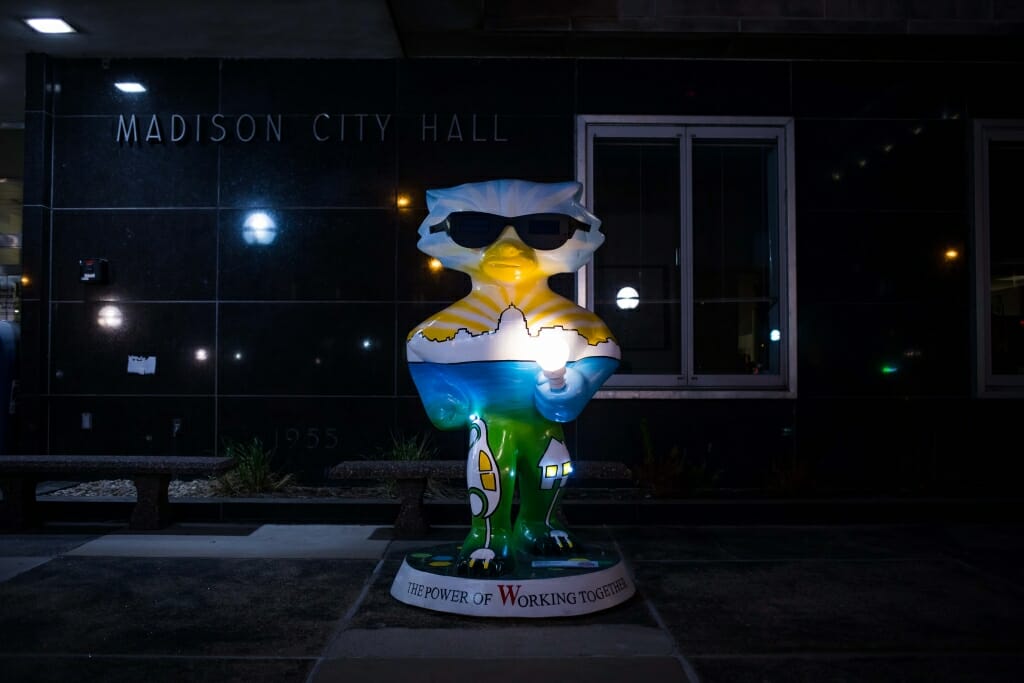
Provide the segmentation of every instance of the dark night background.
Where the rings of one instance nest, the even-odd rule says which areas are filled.
[[[23,341],[16,451],[45,453],[212,453],[224,439],[257,436],[278,447],[279,464],[313,482],[335,461],[372,455],[394,429],[411,433],[430,429],[404,363],[404,338],[412,325],[466,292],[469,280],[459,273],[433,274],[415,244],[427,188],[506,177],[555,182],[575,178],[574,117],[580,114],[793,117],[795,138],[798,397],[794,399],[594,399],[568,433],[577,458],[635,461],[642,457],[640,422],[647,419],[658,452],[677,446],[718,474],[717,488],[836,495],[849,492],[976,494],[1009,492],[1019,470],[1021,400],[977,398],[973,389],[972,123],[975,119],[1024,117],[1020,55],[994,54],[983,38],[900,43],[847,36],[838,41],[736,42],[696,58],[660,59],[113,60],[28,57],[25,172]],[[143,136],[149,116],[219,114],[230,124],[239,114],[284,114],[283,142],[203,142],[119,144],[114,140],[118,114],[138,113]],[[420,114],[437,112],[441,137],[448,116],[498,116],[506,142],[421,142]],[[365,142],[313,142],[308,125],[318,112],[392,114],[383,143],[369,120]],[[247,245],[240,236],[244,214],[252,208],[268,209],[277,219],[278,237],[270,246]],[[77,263],[84,256],[109,259],[112,281],[105,285],[79,283]],[[99,308],[112,301],[124,311],[125,325],[114,334],[94,324]],[[132,100],[108,87],[116,75],[151,84],[145,100]],[[157,355],[157,374],[143,377],[124,373],[128,354]],[[462,458],[463,433],[435,434],[444,458]],[[82,412],[93,413],[93,429],[81,430]],[[950,264],[942,256],[952,246],[963,256]],[[880,373],[886,362],[900,365],[898,373]],[[409,208],[396,208],[399,194],[412,199]]]

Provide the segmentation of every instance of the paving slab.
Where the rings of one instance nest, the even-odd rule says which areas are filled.
[[[58,534],[36,533],[21,533],[17,534],[0,534],[0,557],[23,556],[54,556],[66,553],[88,542],[98,538],[100,534]]]
[[[30,570],[49,561],[53,557],[46,556],[42,557],[0,557],[0,582],[6,581],[20,574]]]
[[[102,558],[62,556],[0,584],[0,654],[52,654],[226,656],[319,657],[328,644],[340,618],[351,608],[376,563],[363,560],[200,559],[162,558]]]
[[[390,541],[371,539],[377,526],[347,525],[278,525],[268,524],[247,535],[165,534],[111,534],[84,544],[67,553],[74,556],[96,557],[267,558],[375,559],[382,556]]]
[[[491,683],[521,683],[525,681],[585,681],[589,683],[620,683],[624,681],[656,681],[660,683],[688,682],[687,678],[679,662],[668,657],[639,657],[515,658],[497,657],[461,659],[463,658],[436,658],[338,659],[324,661],[311,679],[311,683],[331,681],[358,681],[362,683],[393,683],[397,681],[415,681],[419,683],[446,683],[481,680]],[[464,649],[473,649],[472,641],[464,644]]]
[[[993,583],[956,560],[921,560],[908,560],[676,563],[639,563],[635,570],[638,587],[650,597],[685,656],[733,653],[750,655],[795,652],[1024,652],[1024,592]]]
[[[487,658],[499,655],[503,657],[646,657],[650,656],[673,657],[674,645],[668,635],[660,628],[627,624],[601,625],[594,624],[550,626],[539,624],[496,629],[489,619],[474,628],[423,628],[351,629],[340,633],[324,655],[330,658],[356,657],[391,658],[416,657],[432,657]]]
[[[305,659],[256,658],[204,658],[200,659],[153,657],[109,657],[89,655],[54,657],[0,655],[0,671],[4,672],[5,680],[38,683],[66,683],[70,681],[101,681],[105,683],[183,683],[253,683],[257,681],[272,681],[276,683],[305,683],[315,660]]]
[[[1006,683],[1019,680],[1024,669],[1024,657],[1009,655],[959,655],[931,654],[920,656],[895,654],[883,656],[776,657],[772,658],[747,657],[737,658],[694,658],[690,660],[702,683],[858,683]]]

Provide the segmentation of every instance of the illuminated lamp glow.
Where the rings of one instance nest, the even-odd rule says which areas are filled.
[[[411,199],[406,195],[398,195],[396,199],[396,203],[397,207],[402,208],[408,207],[411,203]]]
[[[626,310],[631,310],[637,308],[639,304],[639,293],[635,288],[627,286],[620,289],[616,295],[616,304],[619,309]]]
[[[775,342],[780,341],[781,337],[781,331],[778,329],[772,329],[769,335],[770,341]]]
[[[959,257],[959,253],[957,249],[950,248],[945,251],[944,256],[946,261],[951,261],[955,260]]]
[[[121,310],[117,306],[109,305],[101,308],[98,313],[97,322],[100,327],[111,329],[119,328],[123,323],[123,315]]]
[[[433,272],[438,272],[443,270],[443,265],[439,259],[435,258],[431,258],[428,262],[428,268]]]
[[[243,353],[240,351],[236,351],[233,356],[235,361],[241,361],[243,358]]]
[[[146,92],[146,88],[141,83],[135,82],[117,82],[113,85],[121,92],[134,94]]]
[[[555,391],[565,389],[565,367],[570,355],[569,345],[561,338],[550,337],[542,338],[540,349],[537,356],[537,361],[546,376],[550,381],[550,388]]]
[[[262,211],[255,211],[248,214],[243,224],[243,239],[247,244],[266,245],[273,243],[277,235],[277,228],[276,223],[270,215]]]
[[[202,362],[208,360],[209,354],[207,348],[197,348],[195,351],[195,360]]]
[[[24,20],[26,24],[39,33],[50,34],[58,34],[75,33],[77,30],[61,18],[32,18]]]
[[[368,350],[372,348],[373,344],[372,340],[368,338],[363,340],[362,341],[362,347],[364,350]]]
[[[23,286],[27,286],[30,284],[31,280],[28,275],[22,275],[20,279],[21,285]]]

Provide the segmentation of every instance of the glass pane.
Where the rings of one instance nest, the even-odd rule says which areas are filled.
[[[601,220],[606,242],[594,255],[595,311],[607,323],[622,345],[623,360],[619,373],[668,374],[678,375],[681,370],[680,279],[679,265],[680,205],[679,150],[678,139],[630,139],[600,138],[594,140],[594,211]]]
[[[694,140],[692,147],[693,223],[693,269],[694,297],[700,299],[743,298],[778,298],[778,193],[777,154],[775,141],[748,141]]]
[[[780,369],[781,333],[777,305],[762,302],[728,303],[705,302],[696,304],[694,315],[696,333],[694,343],[696,374],[766,374],[779,375]]]
[[[992,373],[999,375],[1024,375],[1024,204],[1022,193],[1021,171],[1024,167],[1024,143],[1001,141],[991,143],[989,152],[990,214],[991,340]]]

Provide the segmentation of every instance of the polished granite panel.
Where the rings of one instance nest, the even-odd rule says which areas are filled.
[[[858,561],[825,560],[782,562],[639,563],[635,565],[637,581],[654,604],[686,656],[737,653],[747,654],[801,652],[845,653],[880,652],[1019,652],[1024,643],[1019,613],[1024,603],[1024,593],[993,584],[956,561],[915,559],[903,561]]]
[[[30,53],[25,56],[25,112],[45,111],[51,103],[51,97],[50,93],[52,89],[47,87],[49,77],[52,70],[52,61],[47,55],[40,53]]]
[[[46,379],[44,370],[46,348],[45,344],[46,334],[46,324],[42,314],[47,310],[39,301],[21,301],[19,328],[20,337],[18,341],[19,351],[17,359],[18,369],[19,394],[35,394],[44,393]]]
[[[807,396],[806,400],[799,401],[797,420],[797,461],[782,471],[801,475],[804,490],[791,491],[799,496],[816,491],[860,494],[914,496],[927,495],[968,496],[978,494],[989,496],[1000,493],[1000,483],[1007,480],[1017,462],[1004,458],[994,439],[1005,437],[1005,427],[992,429],[974,414],[974,402],[967,398],[912,398],[900,395],[868,398]],[[964,466],[964,453],[971,453],[970,466]]]
[[[291,657],[319,656],[337,622],[355,600],[374,562],[349,560],[173,559],[73,558],[63,556],[0,585],[0,599],[6,607],[0,615],[0,653],[124,654]],[[101,591],[86,589],[99,583],[107,588]]]
[[[578,99],[576,111],[583,114],[668,115],[778,116],[790,113],[790,66],[784,62],[729,61],[707,60],[617,60],[590,59],[578,61]]]
[[[488,119],[495,114],[503,117],[512,115],[572,114],[573,109],[574,72],[575,62],[571,60],[518,59],[413,59],[398,61],[398,113],[402,115],[419,115],[445,112],[463,115],[477,114]]]
[[[26,112],[24,119],[24,166],[22,203],[26,206],[35,205],[49,206],[51,202],[52,133],[53,117],[43,112]]]
[[[475,142],[471,112],[466,113],[440,109],[435,116],[431,113],[425,128],[422,116],[404,115],[397,117],[399,134],[398,193],[410,198],[410,207],[426,207],[425,191],[429,189],[504,178],[517,178],[540,182],[572,181],[575,177],[573,118],[569,115],[500,115],[496,124],[493,116],[478,115]]]
[[[52,305],[52,353],[50,388],[53,393],[168,394],[200,394],[213,392],[215,355],[215,319],[214,304],[169,303],[130,303],[97,301],[81,303],[58,303]],[[129,356],[156,357],[155,374],[128,374]]]
[[[219,434],[221,441],[230,440],[245,442],[256,436],[266,447],[274,449],[274,466],[282,471],[296,474],[301,480],[324,482],[326,469],[341,461],[379,457],[390,444],[391,434],[412,433],[404,424],[395,425],[392,400],[387,398],[281,397],[255,398],[223,397],[218,399]]]
[[[358,120],[346,119],[343,139],[340,119],[335,117],[321,125],[318,135],[329,138],[322,141],[315,139],[311,117],[282,117],[281,141],[268,140],[264,120],[257,119],[255,140],[246,143],[230,137],[220,144],[219,202],[226,207],[392,207],[395,201],[394,189],[396,144],[395,117],[385,124],[371,117],[363,120],[362,136]],[[231,132],[240,123],[230,118],[225,124]]]
[[[967,112],[970,118],[1024,118],[1024,90],[1014,87],[1008,87],[1009,83],[1019,82],[1024,76],[1024,65],[1019,62],[993,63],[984,63],[968,64],[963,67],[967,74],[966,81]]]
[[[928,301],[941,302],[947,307],[948,313],[962,316],[968,305],[970,269],[972,258],[968,230],[969,220],[964,212],[823,212],[805,212],[798,217],[797,263],[799,270],[797,299],[802,306],[808,303],[847,303]],[[956,258],[946,256],[950,249],[956,250]]]
[[[398,226],[397,263],[397,300],[407,302],[438,302],[438,310],[470,293],[470,281],[468,275],[442,266],[434,259],[418,249],[417,244],[420,237],[418,232],[421,222],[427,217],[427,210],[423,209],[404,209],[400,211]]]
[[[217,112],[218,102],[219,68],[218,60],[210,59],[167,60],[153,59],[56,59],[52,61],[54,83],[60,87],[55,99],[55,112],[58,116],[107,114],[126,115],[151,116],[155,114],[168,117],[172,114],[211,114]],[[123,93],[113,85],[117,82],[138,82],[148,89],[143,93]]]
[[[111,207],[182,207],[215,206],[217,202],[218,152],[216,144],[205,142],[145,142],[145,128],[140,129],[138,143],[116,142],[117,118],[110,116],[91,117],[59,117],[54,122],[54,152],[53,205],[64,208]]]
[[[667,400],[595,399],[589,403],[576,423],[579,458],[618,460],[629,465],[642,465],[646,452],[642,425],[646,423],[654,459],[663,460],[670,458],[672,449],[678,447],[680,459],[685,465],[681,480],[684,484],[684,493],[692,494],[693,490],[711,487],[760,487],[773,462],[783,457],[791,448],[791,438],[785,430],[793,425],[793,405],[791,401],[768,399]],[[645,487],[655,483],[659,476],[656,467],[649,473],[637,468],[633,474]]]
[[[277,683],[301,683],[306,682],[315,660],[294,658],[258,658],[248,659],[226,658],[209,658],[181,659],[174,657],[165,658],[121,656],[105,657],[84,653],[80,655],[55,658],[49,655],[0,657],[0,667],[12,680],[45,683],[62,683],[73,680],[84,681],[103,681],[107,683],[178,683],[185,681],[200,683],[252,683],[256,681],[273,681]]]
[[[994,683],[1015,680],[1024,665],[1024,657],[1010,654],[956,654],[928,652],[921,654],[897,654],[878,656],[803,656],[799,654],[758,657],[754,656],[720,657],[693,657],[689,659],[703,683],[809,683],[819,681],[842,682],[903,683]]]
[[[394,288],[395,212],[391,210],[267,210],[266,214],[273,219],[272,242],[262,245],[252,231],[244,227],[250,211],[221,210],[219,221],[219,292],[221,300],[336,300],[359,301],[392,300]]]
[[[965,395],[968,390],[970,360],[969,349],[971,331],[966,306],[953,306],[941,301],[866,303],[801,304],[799,314],[799,363],[800,391],[805,395],[887,396],[903,395]]]
[[[967,127],[963,120],[918,121],[914,120],[845,120],[797,119],[795,126],[796,199],[798,212],[847,210],[856,211],[886,210],[893,211],[967,211]]]
[[[220,369],[218,391],[222,394],[259,394],[394,395],[394,307],[389,304],[222,303],[220,307],[219,334]]]
[[[251,114],[315,115],[322,112],[337,116],[341,114],[390,114],[395,112],[397,61],[391,60],[358,59],[354,60],[303,60],[226,59],[222,61],[220,111],[226,115]]]
[[[171,454],[192,456],[215,455],[214,418],[214,400],[210,397],[156,397],[58,396],[50,399],[49,422],[49,452],[55,454],[91,455],[112,454]],[[82,413],[91,415],[91,429],[82,429]],[[175,422],[181,425],[175,433]]]
[[[39,301],[47,284],[43,274],[48,270],[44,267],[49,257],[51,210],[39,206],[23,206],[22,211],[22,266],[21,297],[23,301],[28,300]]]
[[[114,301],[125,302],[135,300],[212,300],[215,295],[216,210],[145,211],[95,211],[59,211],[54,213],[51,257],[54,264],[52,298],[58,300]],[[81,282],[78,261],[89,258],[102,258],[108,261],[109,283]]]
[[[930,62],[798,61],[792,64],[793,115],[800,117],[889,118],[946,119],[965,116],[964,82],[965,68],[955,63]]]

